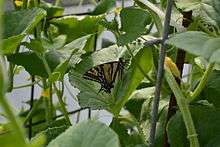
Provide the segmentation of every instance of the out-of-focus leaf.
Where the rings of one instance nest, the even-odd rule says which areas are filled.
[[[201,146],[207,146],[212,144],[212,140],[215,144],[219,144],[219,138],[217,142],[217,137],[219,137],[220,128],[219,126],[220,120],[218,116],[220,112],[219,109],[209,106],[203,106],[200,105],[196,106],[191,106],[190,110],[191,110],[192,117],[195,125],[196,131],[198,135],[199,141]],[[184,123],[182,119],[182,116],[179,112],[169,121],[167,129],[168,131],[168,136],[170,143],[171,146],[177,146],[182,147],[189,146],[189,143],[187,139],[187,135]]]
[[[104,147],[102,146],[109,147],[120,147],[120,143],[117,134],[107,126],[97,121],[91,120],[87,120],[89,121],[86,121],[76,125],[76,126],[71,127],[65,132],[59,136],[48,145],[48,147],[55,147],[53,146],[60,147],[68,147],[72,146],[81,147],[89,147],[87,146],[96,147]]]
[[[2,42],[2,49],[0,49],[0,54],[13,54],[19,45],[20,43],[23,39],[25,35],[24,34],[20,34],[20,35],[10,37],[6,39],[3,39]]]
[[[50,17],[48,18],[52,17],[61,16],[63,14],[64,10],[64,8],[63,7],[55,6],[49,3],[47,3],[43,1],[41,1],[40,6],[42,8],[46,10],[47,12],[47,17]]]
[[[48,75],[45,68],[42,60],[33,52],[21,52],[23,53],[18,53],[8,56],[8,61],[9,61],[17,65],[23,66],[27,72],[28,71],[31,75],[37,75],[43,77],[48,77]],[[61,60],[62,59],[60,54],[59,53],[54,51],[51,51],[46,53],[46,59],[48,63],[51,70],[52,71],[56,68],[57,64],[58,66]]]
[[[176,2],[176,6],[184,11],[189,11],[194,10],[192,11],[196,11],[200,12],[196,15],[200,15],[200,16],[206,23],[210,23],[214,25],[220,26],[220,16],[219,18],[220,10],[220,1],[218,0],[177,0]]]
[[[116,1],[114,0],[100,0],[102,1],[98,3],[98,4],[91,14],[92,15],[98,15],[103,14],[107,12],[112,8],[113,8],[116,3]]]
[[[37,39],[35,39],[31,40],[28,44],[28,42],[23,43],[27,48],[31,50],[40,54],[42,54],[46,51],[42,44],[41,40]]]
[[[220,72],[216,70],[217,71],[214,71],[209,75],[208,80],[204,89],[200,96],[202,98],[200,99],[204,99],[208,100],[208,102],[213,104],[216,108],[220,108],[220,102],[219,98],[220,92]]]
[[[3,22],[4,28],[3,37],[4,39],[21,34],[28,33],[46,16],[46,11],[40,8],[35,8],[31,9],[25,9],[18,11],[6,12],[5,16],[4,14],[3,17]]]
[[[60,49],[65,45],[66,41],[66,35],[60,35],[58,36],[51,41],[47,39],[43,38],[41,41],[44,48],[48,50],[53,50],[51,49],[55,50]]]
[[[98,23],[101,19],[103,17],[95,16],[91,16],[83,17],[80,18],[73,16],[69,17],[65,17],[56,19],[53,19],[49,22],[51,23],[58,27],[59,31],[60,34],[64,34],[67,35],[67,43],[68,43],[74,40],[83,36],[89,35],[90,34],[94,34],[99,32],[99,23]]]
[[[65,126],[53,127],[49,128],[43,131],[39,134],[38,133],[38,137],[39,135],[43,135],[46,136],[46,140],[45,145],[47,145],[58,136],[64,132],[65,132],[65,131],[68,127],[64,125]]]
[[[178,34],[173,37],[169,39],[167,43],[183,49],[188,52],[197,56],[201,56],[210,61],[211,62],[216,62],[220,63],[220,39],[219,37],[215,38],[210,36],[207,34],[203,32],[191,31],[187,32]]]

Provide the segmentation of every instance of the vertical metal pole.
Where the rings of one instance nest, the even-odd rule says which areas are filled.
[[[159,59],[158,67],[157,78],[155,90],[155,95],[153,101],[151,117],[151,126],[150,130],[149,145],[150,147],[154,147],[155,141],[156,125],[157,123],[158,111],[160,96],[162,82],[163,78],[164,68],[164,63],[166,52],[166,46],[165,42],[168,38],[169,32],[169,28],[171,16],[173,1],[174,0],[168,0],[167,5],[165,18],[164,25],[164,29],[162,39],[160,52]]]

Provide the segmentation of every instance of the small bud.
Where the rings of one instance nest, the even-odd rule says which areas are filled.
[[[174,76],[180,78],[180,73],[176,65],[172,60],[171,58],[167,57],[165,57],[165,61],[164,64],[165,68],[171,69],[170,70]]]

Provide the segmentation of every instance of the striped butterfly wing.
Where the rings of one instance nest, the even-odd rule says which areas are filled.
[[[120,61],[117,61],[113,62],[102,64],[98,66],[91,69],[85,73],[83,77],[86,79],[91,80],[97,82],[101,84],[101,89],[99,90],[103,90],[108,93],[111,93],[111,89],[114,87],[114,83],[117,77],[120,70],[121,64],[121,62]]]

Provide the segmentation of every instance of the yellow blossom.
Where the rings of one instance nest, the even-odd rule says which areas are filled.
[[[167,57],[165,57],[165,61],[164,64],[165,68],[171,69],[170,70],[174,76],[180,78],[180,73],[176,65],[172,60],[171,58]]]
[[[15,0],[14,2],[17,7],[22,7],[23,3],[23,1],[21,0]]]
[[[49,89],[44,89],[41,94],[42,97],[49,97],[50,95],[50,89],[48,88]]]

